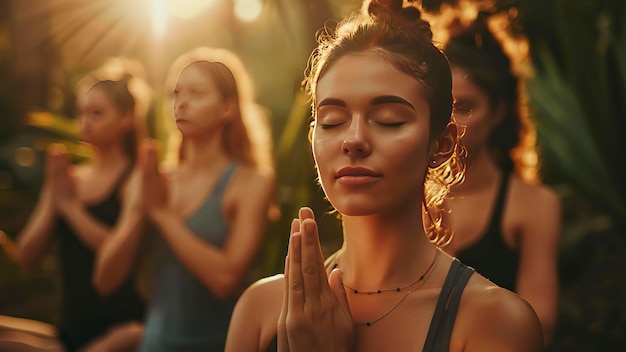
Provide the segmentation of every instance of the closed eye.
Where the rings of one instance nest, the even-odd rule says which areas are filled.
[[[402,121],[400,122],[374,122],[378,125],[385,127],[397,127],[401,126],[406,122]]]
[[[317,124],[323,129],[328,129],[342,125],[350,120],[350,116],[348,112],[347,113],[343,107],[338,107],[334,105],[325,105],[318,108],[317,115]]]
[[[330,129],[342,125],[342,123],[339,123],[335,124],[317,124],[323,129]]]

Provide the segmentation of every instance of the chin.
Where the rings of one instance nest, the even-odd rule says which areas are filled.
[[[339,202],[332,202],[331,200],[331,205],[341,214],[347,216],[367,216],[376,214],[381,211],[379,202],[374,202],[375,204],[367,204],[372,202],[356,201],[348,201],[344,200]]]

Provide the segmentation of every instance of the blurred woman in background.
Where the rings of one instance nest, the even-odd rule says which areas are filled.
[[[54,349],[70,351],[100,349],[120,351],[132,350],[138,346],[141,330],[138,324],[144,318],[144,302],[136,290],[133,278],[129,277],[107,297],[102,297],[92,285],[92,278],[95,254],[117,222],[121,211],[122,198],[128,192],[127,181],[137,159],[138,143],[144,137],[145,116],[149,105],[150,89],[140,75],[141,64],[124,59],[114,59],[82,80],[78,86],[77,98],[81,140],[92,147],[93,155],[84,163],[72,166],[69,153],[62,144],[53,144],[48,149],[44,184],[37,205],[27,224],[17,238],[17,261],[24,271],[31,271],[54,243],[58,243],[61,276],[62,300],[57,337],[58,343],[44,337],[38,340],[36,334],[25,339],[26,344],[14,343],[18,350],[37,350],[42,344]]]
[[[252,100],[252,83],[238,57],[225,49],[199,48],[183,55],[173,65],[168,86],[171,91],[174,118],[180,137],[172,154],[176,156],[177,164],[159,169],[157,145],[152,141],[144,146],[138,171],[133,177],[134,194],[125,204],[124,219],[100,250],[95,278],[96,286],[105,294],[115,291],[136,266],[142,244],[150,244],[149,268],[152,286],[141,351],[223,351],[232,309],[245,284],[254,259],[260,250],[275,183],[270,151],[271,142],[265,114]]]
[[[463,27],[458,19],[449,26],[449,38],[444,50],[451,64],[455,105],[454,113],[457,123],[466,127],[462,141],[468,153],[465,181],[454,189],[444,205],[449,211],[448,215],[453,235],[452,241],[443,249],[498,285],[518,293],[531,304],[542,322],[546,344],[550,340],[556,320],[558,304],[558,247],[561,224],[561,207],[559,197],[549,188],[540,184],[537,174],[538,158],[535,142],[534,126],[530,123],[525,105],[523,81],[514,74],[512,63],[499,38],[494,35],[488,24],[488,16],[482,12],[470,26]]]

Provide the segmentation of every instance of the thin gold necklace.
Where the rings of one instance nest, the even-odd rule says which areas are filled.
[[[344,286],[352,290],[356,294],[379,294],[383,292],[399,292],[421,282],[418,286],[413,288],[405,293],[398,302],[394,304],[391,308],[378,317],[372,320],[366,321],[355,321],[356,324],[365,325],[368,327],[381,320],[387,316],[395,310],[409,295],[417,290],[423,286],[426,281],[424,279],[429,277],[433,270],[438,260],[441,250],[437,249],[435,256],[431,264],[423,275],[420,276],[417,280],[410,284],[404,287],[400,288],[383,290],[369,291],[359,291],[355,289],[350,288],[349,286],[344,284]],[[339,267],[336,263],[333,267]]]
[[[425,277],[430,271],[433,267],[439,255],[440,250],[437,250],[432,262],[425,272],[414,281],[403,287],[399,287],[388,289],[380,289],[373,291],[358,290],[344,283],[344,286],[349,289],[352,293],[357,294],[366,294],[364,295],[381,294],[387,292],[401,292],[415,285],[424,279]],[[338,264],[335,264],[334,267],[338,267]]]

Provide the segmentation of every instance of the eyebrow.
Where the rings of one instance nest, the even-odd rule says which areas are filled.
[[[414,110],[416,109],[411,103],[404,99],[397,96],[389,96],[381,96],[373,98],[370,102],[371,105],[379,105],[383,104],[396,103],[404,105],[409,107]],[[326,98],[319,102],[317,108],[328,105],[340,106],[343,107],[347,106],[343,100],[334,98]]]
[[[374,98],[370,101],[371,106],[372,105],[376,105],[392,103],[397,103],[408,106],[409,107],[415,111],[415,108],[411,103],[404,99],[398,96],[382,96]]]
[[[326,98],[319,102],[319,103],[317,106],[317,108],[328,105],[332,105],[345,107],[346,105],[347,104],[343,101],[339,99],[331,98]]]

